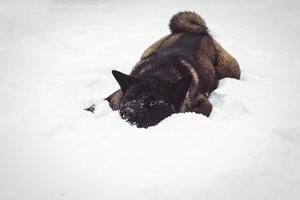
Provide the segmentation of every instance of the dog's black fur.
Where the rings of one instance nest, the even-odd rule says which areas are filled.
[[[162,70],[155,70],[140,76],[129,76],[113,70],[113,75],[119,83],[124,94],[120,104],[120,114],[122,118],[135,125],[138,127],[146,127],[155,125],[159,122],[173,113],[179,110],[180,105],[183,101],[186,93],[189,88],[192,78],[189,74],[178,80],[172,80],[172,77],[168,71],[173,69],[171,65],[163,65]],[[155,66],[159,67],[161,66],[157,65]],[[138,71],[138,65],[136,69]]]
[[[204,20],[199,16],[192,12],[180,12],[171,19],[170,26],[172,34],[159,41],[146,50],[140,60],[129,75],[113,70],[113,75],[122,89],[114,93],[107,98],[112,108],[116,110],[120,110],[121,117],[137,127],[142,127],[146,128],[157,124],[162,120],[174,113],[183,112],[194,112],[203,114],[208,116],[213,108],[207,98],[212,91],[217,87],[222,70],[217,71],[215,65],[218,65],[218,49],[216,44],[208,32]],[[224,76],[239,78],[239,70],[237,75],[225,74]]]

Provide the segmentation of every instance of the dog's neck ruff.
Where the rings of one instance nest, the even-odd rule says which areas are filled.
[[[193,82],[196,84],[199,84],[199,77],[196,71],[192,65],[185,60],[183,59],[179,61],[181,62],[180,63],[184,66],[186,67],[186,68],[190,73],[193,78]]]
[[[190,63],[183,59],[179,61],[189,72],[192,77],[192,84],[197,85],[199,84],[199,77],[195,69]],[[190,100],[193,92],[191,91],[193,90],[189,89],[186,94],[185,100],[184,101],[181,105],[179,111],[182,112],[186,112],[188,108],[192,103]]]

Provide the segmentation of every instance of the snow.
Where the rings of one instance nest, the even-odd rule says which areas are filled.
[[[0,120],[0,199],[6,200],[101,199],[180,199],[265,200],[300,199],[300,159],[299,93],[300,75],[299,45],[300,21],[299,15],[300,3],[296,1],[257,1],[180,1],[153,1],[61,0],[30,0],[0,0]],[[146,47],[169,32],[167,25],[171,16],[181,10],[195,10],[205,18],[213,36],[238,59],[242,70],[242,80],[222,79],[219,88],[209,97],[214,107],[213,112],[209,118],[192,113],[173,115],[154,127],[146,129],[138,129],[122,120],[117,112],[113,112],[102,99],[119,87],[111,74],[112,68],[128,73]],[[97,103],[96,114],[82,110],[93,103]]]

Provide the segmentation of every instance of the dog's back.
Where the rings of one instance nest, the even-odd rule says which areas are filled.
[[[166,36],[152,45],[147,49],[145,51],[142,56],[141,60],[145,59],[154,53],[158,50],[172,47],[173,48],[179,48],[185,52],[186,54],[194,56],[195,59],[197,59],[197,54],[200,49],[199,48],[203,49],[202,53],[206,53],[209,47],[212,52],[214,49],[213,45],[201,46],[202,40],[212,40],[212,39],[208,32],[205,21],[197,14],[193,12],[186,11],[184,12],[180,12],[172,17],[170,21],[169,27],[171,31],[171,34]]]

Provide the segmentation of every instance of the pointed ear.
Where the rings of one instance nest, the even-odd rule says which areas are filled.
[[[192,81],[192,76],[188,75],[179,80],[175,83],[173,85],[171,91],[171,98],[170,100],[175,106],[177,108],[181,105],[184,100],[186,96],[186,94],[189,88]]]
[[[139,79],[136,77],[131,75],[127,75],[115,70],[112,70],[112,73],[115,79],[116,79],[120,86],[123,93],[125,93],[128,88],[134,84],[139,82]]]

